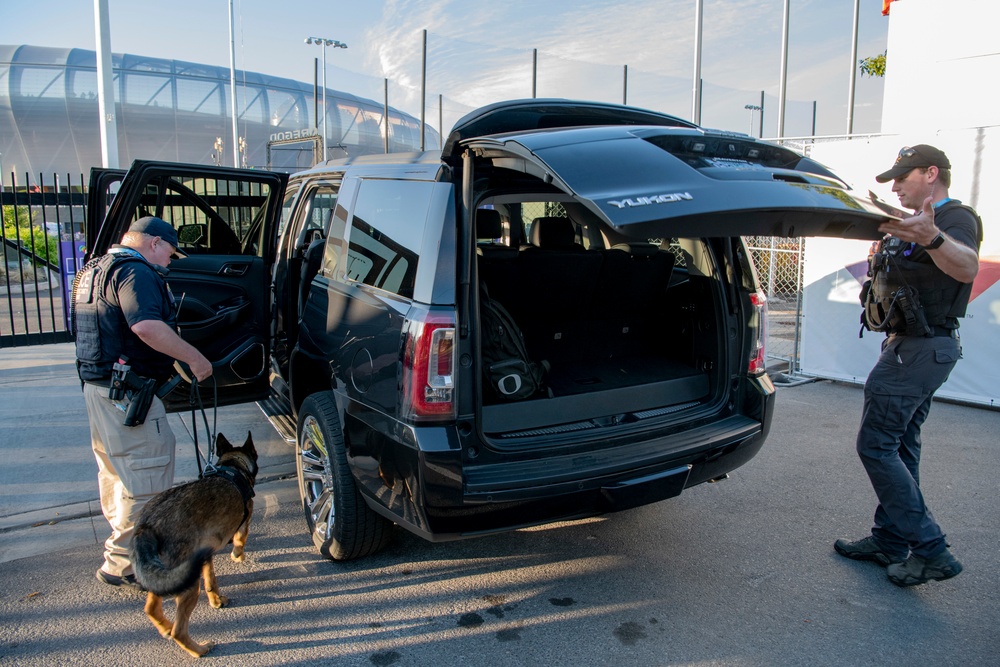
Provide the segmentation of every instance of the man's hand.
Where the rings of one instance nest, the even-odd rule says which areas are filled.
[[[192,372],[199,382],[203,381],[212,375],[213,371],[213,367],[210,361],[205,357],[199,353],[198,358],[189,364]]]
[[[936,226],[934,220],[933,199],[929,197],[924,200],[922,210],[910,217],[904,218],[898,221],[883,222],[878,228],[880,232],[889,234],[905,242],[913,242],[925,246],[931,243],[940,231]]]

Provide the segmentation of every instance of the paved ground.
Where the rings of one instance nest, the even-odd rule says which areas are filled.
[[[998,412],[937,402],[925,431],[924,492],[967,570],[955,579],[912,589],[896,589],[875,564],[846,561],[831,551],[834,538],[861,536],[868,528],[875,499],[852,447],[862,396],[859,387],[820,382],[780,389],[774,427],[762,453],[725,482],[688,489],[680,498],[606,517],[452,543],[432,544],[398,531],[390,549],[366,560],[338,565],[318,557],[304,531],[289,446],[277,437],[255,407],[223,408],[219,415],[219,430],[234,435],[250,427],[265,459],[245,564],[233,564],[224,553],[215,558],[222,588],[232,599],[231,607],[212,611],[203,601],[193,616],[192,635],[218,643],[202,663],[225,665],[567,665],[738,665],[1000,665],[1000,548]],[[73,372],[71,345],[0,349],[0,664],[162,665],[194,662],[157,634],[142,613],[142,597],[99,584],[93,577],[108,528],[100,515],[83,403]],[[186,417],[174,416],[181,479],[196,473]]]
[[[99,507],[95,460],[89,446],[89,433],[82,393],[75,371],[73,344],[59,344],[0,349],[0,475],[0,563],[81,544],[81,540],[104,542],[108,528]],[[293,448],[280,440],[255,404],[219,410],[218,428],[237,444],[243,443],[247,430],[252,430],[261,459],[261,480],[294,474]],[[190,412],[168,416],[177,439],[176,482],[184,482],[198,477]],[[206,442],[204,417],[199,417],[198,440],[204,454]]]

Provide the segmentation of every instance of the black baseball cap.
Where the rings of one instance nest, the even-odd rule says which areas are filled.
[[[153,216],[146,216],[133,222],[129,228],[129,232],[137,232],[160,238],[175,248],[174,256],[179,258],[186,257],[185,253],[181,252],[178,248],[179,243],[177,233],[173,226],[160,218]]]
[[[876,181],[880,183],[886,183],[902,176],[915,168],[935,166],[941,169],[951,169],[950,162],[944,152],[932,146],[924,144],[920,144],[910,147],[903,147],[899,153],[892,168],[876,176]]]

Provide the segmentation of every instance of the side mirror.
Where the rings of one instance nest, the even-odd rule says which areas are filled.
[[[188,224],[180,226],[177,230],[178,238],[179,243],[183,246],[189,246],[204,245],[207,241],[206,234],[207,228],[205,224]]]

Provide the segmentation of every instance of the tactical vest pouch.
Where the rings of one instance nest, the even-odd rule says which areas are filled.
[[[904,286],[897,290],[893,302],[898,306],[899,314],[902,319],[902,330],[898,332],[907,335],[929,335],[934,332],[928,325],[924,310],[921,304],[918,291],[908,286]]]
[[[872,294],[868,280],[862,290],[862,302],[864,306],[861,320],[864,327],[871,331],[921,336],[931,334],[932,330],[929,326],[917,290],[909,286],[902,286],[892,293],[889,299],[878,299]]]

